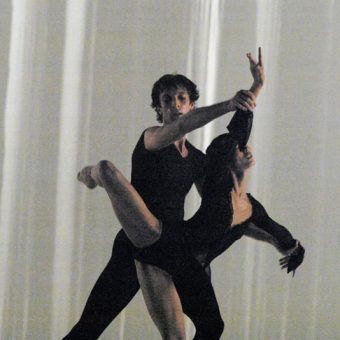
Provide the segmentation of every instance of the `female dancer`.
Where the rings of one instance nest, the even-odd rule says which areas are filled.
[[[208,165],[201,206],[195,215],[186,222],[170,223],[157,219],[149,210],[139,195],[132,186],[110,161],[102,161],[85,172],[81,178],[85,185],[94,182],[105,189],[111,201],[114,210],[123,228],[133,245],[135,260],[157,266],[168,272],[172,277],[180,298],[191,299],[195,306],[190,313],[215,315],[219,313],[217,304],[211,284],[203,268],[238,239],[245,235],[270,242],[287,256],[280,260],[281,267],[294,272],[304,259],[304,248],[294,239],[287,229],[273,221],[259,202],[246,192],[246,187],[249,169],[254,163],[252,155],[246,146],[252,124],[252,113],[248,111],[248,115],[236,115],[229,126],[230,133],[217,137],[207,149]],[[151,300],[147,289],[142,288],[145,300],[152,316],[153,307],[157,302]],[[218,339],[222,331],[218,334],[204,334],[204,339]]]

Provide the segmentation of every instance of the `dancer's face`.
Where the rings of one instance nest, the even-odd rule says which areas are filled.
[[[186,89],[182,87],[176,88],[171,88],[164,91],[160,94],[160,106],[161,104],[160,110],[163,116],[163,120],[164,124],[168,124],[178,119],[182,115],[186,114],[194,108],[194,103],[190,102],[190,98],[188,93]]]
[[[248,145],[245,147],[243,151],[240,150],[238,144],[236,147],[235,153],[234,164],[233,166],[234,170],[239,171],[244,171],[249,168],[255,165],[255,160],[253,156],[251,147]]]

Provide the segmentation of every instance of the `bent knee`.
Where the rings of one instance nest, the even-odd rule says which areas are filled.
[[[162,234],[162,225],[161,221],[157,220],[151,223],[149,222],[145,222],[145,228],[141,228],[142,231],[140,233],[132,242],[136,248],[144,248],[152,245],[157,242],[160,238]]]

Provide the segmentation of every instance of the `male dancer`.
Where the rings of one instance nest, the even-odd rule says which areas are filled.
[[[204,163],[204,155],[190,144],[186,139],[186,133],[203,126],[214,119],[226,113],[237,109],[246,110],[253,110],[255,106],[255,99],[263,83],[264,73],[260,54],[258,63],[248,54],[250,66],[254,81],[250,91],[240,91],[230,100],[207,107],[195,109],[195,102],[198,98],[198,92],[195,85],[188,79],[180,75],[166,75],[159,79],[154,85],[152,93],[152,106],[156,110],[159,122],[163,122],[163,126],[149,128],[142,135],[134,151],[132,161],[132,183],[146,202],[150,210],[160,219],[166,219],[183,220],[184,199],[192,184],[197,184],[199,188],[204,175],[202,167]],[[139,283],[137,277],[135,264],[123,231],[120,231],[115,239],[111,259],[99,278],[90,295],[80,320],[65,339],[96,339],[129,302],[139,289]],[[152,317],[162,334],[163,338],[169,338],[174,334],[181,333],[183,329],[172,329],[171,324],[179,324],[170,318],[177,317],[176,309],[180,305],[176,290],[169,276],[158,268],[138,263],[138,273],[140,281],[147,286],[151,297],[146,301]],[[220,324],[217,328],[223,328],[223,320],[217,320]],[[169,305],[167,301],[178,301]],[[186,307],[182,301],[184,312]],[[153,309],[156,304],[158,309]]]

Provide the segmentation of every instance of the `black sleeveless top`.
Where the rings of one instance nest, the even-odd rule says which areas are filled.
[[[186,141],[185,144],[188,150],[188,156],[184,159],[174,145],[172,144],[160,150],[153,152],[146,150],[144,143],[144,131],[139,140],[132,154],[132,165],[131,182],[134,187],[139,193],[150,210],[159,220],[176,221],[183,220],[184,216],[184,205],[185,197],[191,188],[192,184],[204,176],[205,170],[205,155],[193,146],[190,142]]]

